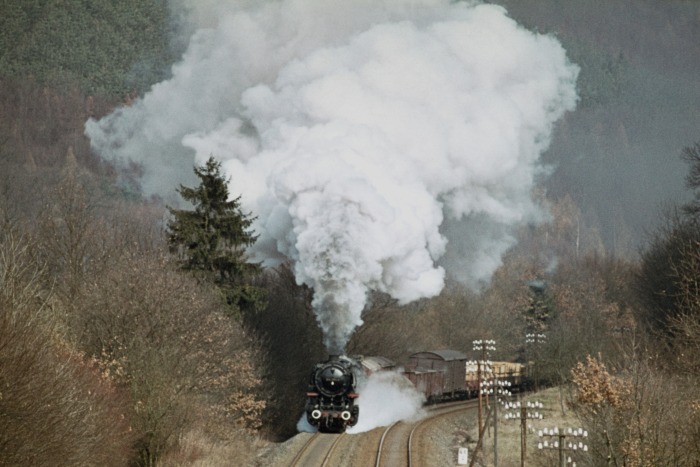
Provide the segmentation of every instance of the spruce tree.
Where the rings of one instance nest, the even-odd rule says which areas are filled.
[[[240,203],[241,197],[229,200],[228,181],[221,172],[221,164],[211,157],[202,167],[195,167],[194,172],[201,181],[199,186],[192,188],[181,185],[177,191],[183,199],[192,204],[194,210],[168,208],[172,217],[168,223],[168,242],[171,253],[175,254],[182,269],[189,271],[202,280],[212,282],[224,295],[234,314],[259,309],[263,304],[263,291],[252,284],[252,280],[261,272],[261,265],[249,262],[245,250],[256,241],[257,237],[251,229],[254,217],[241,211]]]
[[[686,177],[686,186],[692,193],[693,199],[684,206],[683,209],[689,219],[696,222],[700,221],[700,142],[696,142],[693,146],[685,147],[682,151],[682,159],[689,164],[689,171]]]
[[[552,302],[551,298],[547,292],[547,285],[542,279],[536,279],[528,283],[531,293],[529,306],[524,312],[524,317],[526,329],[526,333],[540,334],[548,331],[552,318]]]

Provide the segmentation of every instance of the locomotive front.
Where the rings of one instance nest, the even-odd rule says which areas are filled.
[[[331,356],[328,361],[317,364],[312,372],[307,393],[306,414],[308,422],[322,432],[329,432],[342,433],[349,426],[353,426],[358,422],[359,408],[355,404],[355,400],[359,395],[355,392],[356,378],[355,373],[357,365],[354,361],[346,357]]]

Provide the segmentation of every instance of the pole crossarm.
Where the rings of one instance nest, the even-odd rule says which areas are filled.
[[[539,438],[557,438],[550,443],[549,439],[539,440],[537,447],[539,449],[548,449],[557,450],[559,454],[559,466],[564,467],[568,464],[572,464],[572,467],[576,467],[576,463],[571,456],[565,456],[566,452],[572,453],[579,452],[588,452],[588,445],[581,441],[577,441],[577,439],[588,438],[588,432],[582,428],[571,428],[561,429],[557,427],[553,428],[548,428],[538,431]]]
[[[506,412],[504,416],[505,420],[519,420],[521,427],[521,467],[525,466],[527,446],[526,442],[527,436],[527,420],[542,420],[545,416],[538,410],[542,410],[544,406],[542,402],[538,401],[528,401],[524,404],[519,401],[515,402],[505,402],[505,408]]]
[[[477,377],[477,387],[479,402],[478,406],[479,442],[482,442],[483,432],[483,418],[482,383],[487,369],[490,374],[492,371],[491,361],[487,358],[491,352],[496,350],[495,344],[495,340],[486,340],[481,339],[473,341],[473,350],[479,354],[478,360],[467,362],[466,367],[467,373],[472,373],[475,369]]]

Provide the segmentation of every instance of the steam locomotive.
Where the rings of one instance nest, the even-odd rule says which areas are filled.
[[[480,382],[476,373],[475,362],[469,362],[465,353],[452,350],[434,350],[415,353],[409,356],[407,363],[400,370],[388,359],[381,357],[368,357],[358,356],[351,358],[344,356],[332,356],[325,362],[316,364],[312,372],[307,390],[306,415],[308,422],[322,432],[341,433],[358,423],[359,408],[355,403],[359,396],[356,390],[357,381],[367,377],[374,373],[390,370],[398,371],[412,383],[418,392],[423,394],[427,403],[433,403],[474,397],[478,396]],[[486,380],[495,378],[501,381],[508,381],[511,391],[526,389],[530,382],[528,365],[510,362],[490,362],[488,369],[483,369],[482,377]]]
[[[358,367],[358,363],[348,357],[340,356],[330,356],[328,361],[316,364],[311,374],[307,394],[307,399],[305,411],[308,422],[322,432],[343,433],[347,427],[353,426],[358,422],[359,412],[359,407],[355,405],[355,400],[358,396],[355,390]]]

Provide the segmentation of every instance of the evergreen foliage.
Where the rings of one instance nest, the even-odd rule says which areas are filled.
[[[26,79],[30,77],[43,85],[77,87],[87,93],[110,96],[122,96],[130,92],[142,92],[154,83],[164,79],[175,54],[169,45],[170,25],[168,6],[166,0],[124,0],[117,2],[106,0],[7,0],[0,3],[0,78]]]
[[[689,165],[689,171],[686,177],[686,185],[688,189],[692,191],[693,199],[684,206],[685,213],[692,218],[700,221],[700,142],[696,142],[693,146],[690,146],[683,149],[681,156]]]
[[[201,279],[212,281],[223,293],[228,303],[237,311],[249,311],[258,310],[263,304],[263,291],[251,284],[252,279],[261,272],[261,265],[247,262],[246,249],[256,241],[257,237],[250,228],[255,218],[242,212],[240,206],[240,197],[229,199],[228,181],[221,172],[221,164],[210,157],[203,167],[195,167],[194,172],[201,181],[200,185],[194,188],[186,187],[181,185],[178,191],[182,198],[194,206],[194,210],[185,210],[168,208],[173,218],[168,222],[168,242],[171,252],[176,254],[181,268],[192,272]]]
[[[689,165],[689,171],[686,177],[686,186],[692,192],[693,198],[679,209],[673,211],[669,216],[665,225],[655,234],[642,254],[639,271],[636,278],[636,287],[643,306],[639,313],[640,320],[651,329],[669,335],[675,333],[674,325],[682,316],[691,316],[697,319],[693,295],[697,295],[697,286],[700,269],[695,259],[699,257],[700,245],[700,142],[683,149],[681,156]]]
[[[528,284],[531,292],[530,304],[524,312],[524,316],[526,332],[531,333],[542,333],[547,331],[552,318],[552,308],[551,297],[547,294],[546,285],[544,281],[538,279],[532,281]]]

